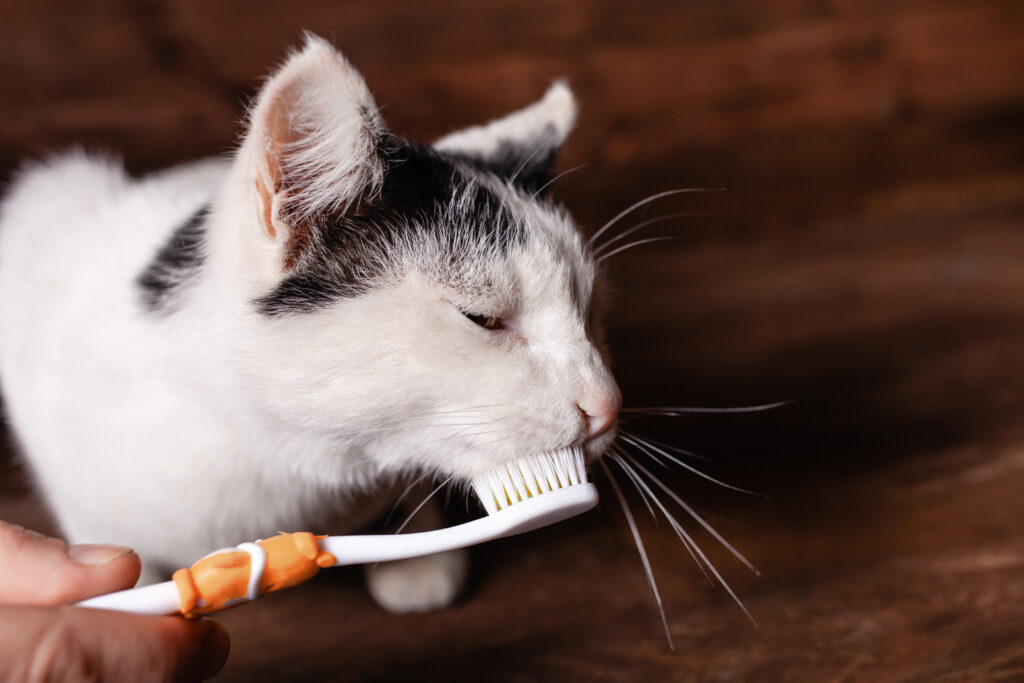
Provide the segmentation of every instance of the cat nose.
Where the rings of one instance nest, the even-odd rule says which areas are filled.
[[[617,393],[613,396],[605,398],[586,401],[578,403],[578,407],[585,417],[587,425],[587,435],[585,440],[591,440],[605,432],[614,422],[621,407],[621,396]]]

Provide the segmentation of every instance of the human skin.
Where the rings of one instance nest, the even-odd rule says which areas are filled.
[[[216,674],[223,666],[231,644],[227,633],[220,625],[210,619],[192,620],[176,617],[148,617],[72,606],[75,601],[134,586],[141,568],[139,557],[129,548],[107,545],[67,546],[64,542],[0,521],[0,681],[201,681]]]

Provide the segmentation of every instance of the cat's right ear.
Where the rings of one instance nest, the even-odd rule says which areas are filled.
[[[540,101],[486,124],[454,132],[438,140],[434,145],[439,151],[457,154],[475,161],[494,173],[531,191],[539,191],[548,185],[557,152],[574,126],[577,112],[577,102],[565,81],[555,81]]]
[[[324,40],[308,33],[302,50],[292,55],[261,89],[251,113],[248,133],[243,148],[252,165],[253,191],[260,227],[267,238],[283,246],[283,264],[286,269],[298,261],[317,239],[314,226],[320,216],[335,215],[378,193],[383,180],[384,164],[377,149],[386,129],[364,80],[340,53]]]

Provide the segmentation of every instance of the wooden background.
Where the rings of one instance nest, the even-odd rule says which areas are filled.
[[[588,164],[559,183],[556,192],[589,230],[648,193],[679,187],[725,187],[728,191],[666,200],[646,214],[696,210],[713,214],[653,230],[685,239],[627,251],[609,262],[618,293],[610,319],[616,371],[629,405],[722,405],[792,399],[797,403],[766,415],[630,420],[628,428],[708,454],[707,471],[769,497],[744,497],[677,473],[666,478],[763,570],[757,579],[702,534],[701,542],[760,624],[755,629],[720,588],[709,587],[667,527],[640,517],[677,649],[669,652],[632,541],[606,484],[600,510],[564,525],[479,549],[475,584],[460,605],[443,613],[399,618],[379,611],[362,589],[357,571],[336,570],[306,587],[224,615],[235,644],[222,680],[495,681],[811,680],[1005,680],[1024,677],[1024,236],[1024,4],[1014,0],[625,2],[615,0],[253,3],[203,0],[69,3],[4,1],[0,6],[0,173],[7,178],[20,159],[74,143],[119,150],[133,171],[231,149],[246,98],[306,28],[331,38],[362,70],[395,131],[427,139],[527,104],[555,77],[567,76],[582,102],[580,125],[564,151],[562,167]],[[17,463],[7,457],[0,492],[0,518],[52,529]]]

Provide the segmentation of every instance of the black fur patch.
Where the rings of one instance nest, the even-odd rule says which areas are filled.
[[[204,257],[202,249],[205,229],[205,219],[210,207],[204,205],[184,223],[175,230],[144,271],[135,280],[141,291],[141,299],[145,308],[153,312],[162,312],[170,309],[176,290],[201,267]]]
[[[258,310],[269,317],[313,311],[338,299],[358,296],[370,290],[386,265],[393,262],[401,245],[439,244],[452,263],[486,251],[501,254],[525,239],[524,226],[502,206],[502,199],[474,182],[473,177],[484,171],[460,156],[440,153],[432,148],[389,137],[381,143],[380,152],[387,164],[381,195],[352,204],[344,215],[318,218],[300,231],[306,243],[291,272],[272,292],[256,300]]]
[[[546,187],[553,176],[553,171],[558,149],[555,127],[548,125],[537,137],[533,143],[527,146],[506,140],[502,140],[494,153],[483,159],[467,155],[463,159],[484,171],[493,173],[504,180],[512,182],[529,193],[545,194]]]

